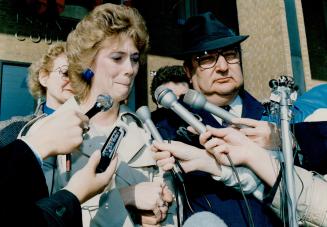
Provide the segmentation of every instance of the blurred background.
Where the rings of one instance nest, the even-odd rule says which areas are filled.
[[[268,84],[270,79],[285,75],[293,76],[299,88],[299,94],[318,84],[326,83],[327,79],[327,0],[171,0],[117,0],[113,1],[105,0],[0,0],[0,120],[8,119],[12,116],[31,114],[35,108],[36,102],[28,92],[26,80],[28,66],[42,55],[51,43],[58,42],[65,42],[67,35],[86,14],[96,6],[105,3],[123,4],[137,8],[145,19],[150,33],[151,48],[146,64],[139,72],[128,104],[133,110],[142,105],[149,105],[151,109],[155,108],[148,93],[152,78],[149,73],[165,65],[183,64],[182,62],[170,57],[168,53],[177,52],[181,45],[181,27],[189,16],[208,11],[212,11],[223,23],[232,28],[237,34],[251,35],[242,45],[242,64],[245,80],[245,86],[248,91],[261,101],[269,101],[270,91]]]

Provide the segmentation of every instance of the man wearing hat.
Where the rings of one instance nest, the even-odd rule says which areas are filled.
[[[226,107],[232,113],[240,117],[250,118],[258,120],[262,118],[264,111],[264,106],[243,89],[243,76],[241,66],[241,60],[239,44],[249,36],[236,36],[233,31],[220,22],[210,11],[196,16],[190,17],[186,22],[184,28],[183,51],[173,56],[184,61],[184,68],[194,89],[205,95],[207,100],[211,103],[221,107]],[[194,171],[184,175],[184,179],[188,203],[185,203],[183,207],[185,221],[193,212],[208,211],[213,212],[221,218],[229,226],[240,226],[238,227],[250,226],[249,213],[244,200],[239,192],[231,188],[226,186],[221,182],[215,180],[208,174],[198,171]],[[167,114],[155,122],[157,128],[165,139],[182,141],[189,144],[200,147],[197,136],[191,134],[186,131],[187,124],[182,121],[177,115]],[[254,226],[274,226],[278,225],[278,220],[266,206],[250,196],[246,196],[252,215]],[[180,101],[187,108],[201,119],[204,124],[219,128],[224,127],[223,120],[204,110],[196,110],[189,107]]]

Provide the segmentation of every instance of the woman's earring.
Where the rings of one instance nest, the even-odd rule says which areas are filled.
[[[90,82],[93,76],[94,76],[94,72],[90,69],[89,68],[85,69],[82,73],[83,78],[88,82]]]

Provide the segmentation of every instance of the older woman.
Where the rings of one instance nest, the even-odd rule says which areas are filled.
[[[3,147],[16,139],[21,129],[27,122],[44,113],[50,114],[67,100],[72,94],[72,93],[67,74],[68,66],[68,61],[65,52],[65,45],[62,43],[57,43],[50,46],[45,54],[38,60],[29,67],[28,84],[29,90],[35,100],[45,98],[45,102],[40,103],[36,109],[34,115],[24,116],[16,116],[9,120],[3,121],[0,124],[0,147]]]
[[[69,62],[69,74],[76,96],[68,100],[58,111],[68,108],[74,108],[85,113],[94,105],[99,94],[109,94],[113,99],[113,105],[110,110],[96,114],[90,121],[90,129],[87,133],[79,152],[75,152],[72,156],[72,165],[70,173],[65,171],[65,156],[60,157],[58,161],[59,168],[55,180],[56,189],[63,188],[69,179],[69,175],[81,168],[87,161],[89,156],[96,150],[101,148],[115,126],[121,127],[127,132],[119,145],[117,153],[120,160],[116,174],[114,183],[108,186],[108,190],[103,193],[99,201],[98,197],[93,198],[82,205],[84,226],[88,226],[90,222],[98,226],[133,226],[137,224],[150,225],[175,225],[175,220],[170,213],[176,213],[176,206],[171,206],[168,212],[168,206],[172,199],[172,194],[162,177],[148,145],[150,137],[142,127],[140,120],[123,104],[128,97],[139,69],[141,61],[145,58],[149,40],[147,30],[143,19],[135,9],[120,5],[104,4],[97,7],[77,25],[76,29],[69,34],[67,41],[67,50]]]

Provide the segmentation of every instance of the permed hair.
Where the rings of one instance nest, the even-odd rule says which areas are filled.
[[[49,47],[47,51],[40,59],[30,65],[32,66],[29,67],[28,82],[29,90],[33,97],[36,99],[40,98],[46,95],[46,93],[47,89],[41,85],[40,81],[39,80],[39,74],[42,69],[45,73],[49,74],[53,67],[54,60],[60,55],[65,53],[65,44],[63,43],[56,43],[49,46]]]
[[[154,94],[155,90],[161,85],[169,82],[180,83],[184,82],[190,85],[190,81],[185,72],[183,68],[183,66],[173,65],[175,66],[165,66],[158,69],[158,70],[155,74],[151,84],[151,93],[152,99],[154,103],[157,103],[155,99]]]
[[[141,63],[144,62],[149,43],[149,37],[144,19],[142,17],[136,9],[122,5],[118,5],[107,3],[96,7],[93,11],[79,22],[75,30],[74,30],[68,35],[67,42],[67,49],[69,64],[69,70],[68,72],[72,87],[76,95],[79,99],[83,100],[89,95],[91,84],[82,77],[82,72],[93,64],[97,53],[101,48],[102,43],[109,38],[111,38],[127,36],[132,38],[141,56]]]

